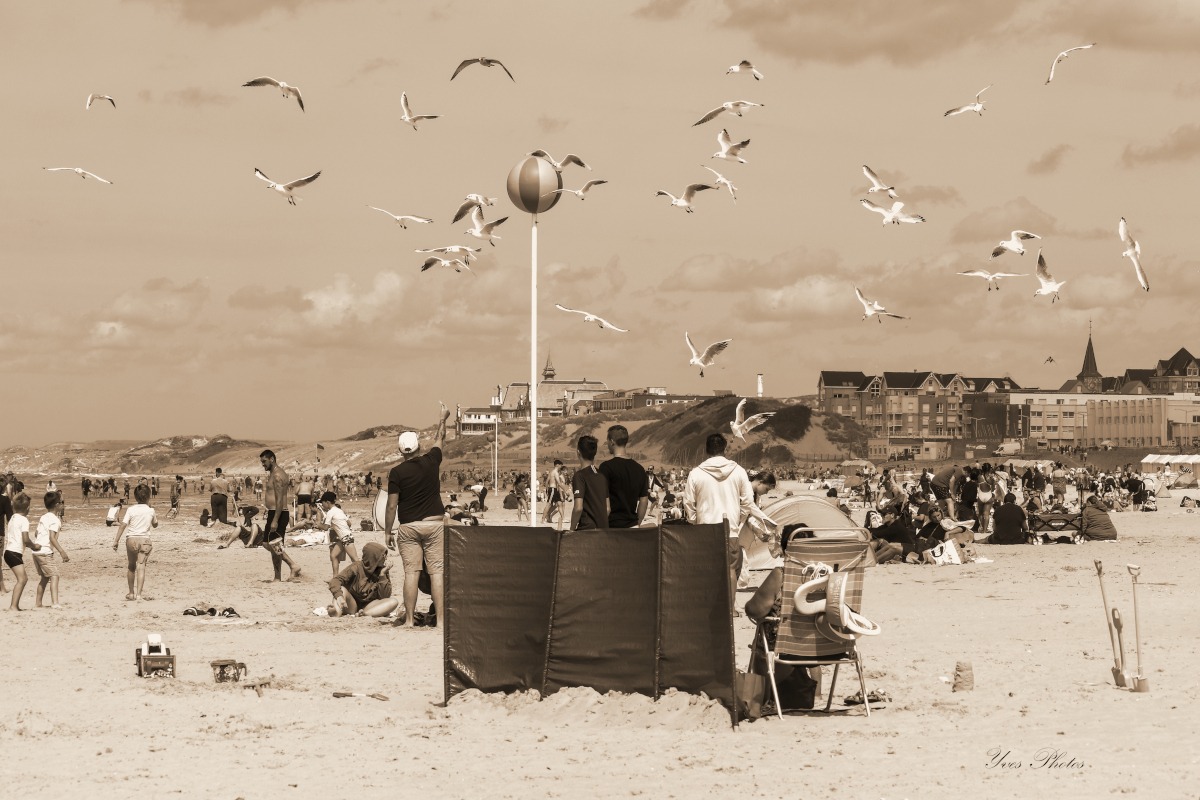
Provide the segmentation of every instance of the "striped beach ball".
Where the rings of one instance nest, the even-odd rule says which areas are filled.
[[[562,188],[561,175],[545,160],[539,157],[530,156],[517,163],[510,172],[507,181],[507,192],[514,205],[528,213],[537,214],[547,211],[555,205],[562,195],[554,191]]]

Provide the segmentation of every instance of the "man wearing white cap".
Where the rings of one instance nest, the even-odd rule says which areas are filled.
[[[444,404],[440,404],[441,413],[432,447],[422,453],[417,432],[407,431],[400,434],[398,444],[403,460],[390,471],[388,481],[388,497],[385,514],[385,540],[392,546],[392,527],[398,525],[394,544],[399,551],[404,569],[403,596],[407,627],[414,627],[418,584],[423,562],[429,575],[434,608],[438,614],[443,614],[443,542],[445,511],[440,492],[440,468],[447,421],[450,412]]]

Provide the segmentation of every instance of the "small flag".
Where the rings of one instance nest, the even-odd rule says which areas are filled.
[[[319,443],[316,444],[316,449],[319,450],[323,450],[325,449],[323,445]]]

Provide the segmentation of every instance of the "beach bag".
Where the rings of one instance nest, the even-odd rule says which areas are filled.
[[[738,670],[736,677],[736,692],[739,717],[752,720],[762,717],[762,707],[766,694],[767,685],[765,676],[753,673],[749,673]]]
[[[370,519],[363,519],[360,523],[360,527],[362,531],[372,531],[375,529],[373,521]]]
[[[961,565],[963,561],[957,545],[953,540],[948,540],[926,551],[922,554],[926,562],[935,565]]]

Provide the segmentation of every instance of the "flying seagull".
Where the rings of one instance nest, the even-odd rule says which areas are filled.
[[[561,311],[573,313],[582,315],[585,322],[595,322],[602,330],[606,328],[619,332],[628,332],[627,329],[623,329],[616,326],[606,320],[586,311],[569,308],[556,303],[555,307]]]
[[[287,198],[288,203],[292,205],[296,205],[296,199],[293,194],[295,190],[316,180],[322,172],[319,171],[307,177],[303,178],[284,184],[275,183],[260,170],[255,167],[254,172],[255,176],[268,183],[270,189],[277,191]]]
[[[1044,364],[1055,363],[1055,360],[1053,356],[1051,356],[1053,355],[1049,356],[1045,359]]]
[[[925,222],[925,217],[918,215],[910,215],[900,212],[905,203],[896,200],[889,210],[866,199],[861,199],[860,203],[866,209],[882,215],[883,219],[882,224],[886,226],[889,222],[893,224],[908,223],[913,224]]]
[[[878,301],[868,300],[862,293],[856,286],[855,291],[858,300],[863,306],[864,310],[863,321],[874,315],[879,317],[878,321],[882,324],[882,317],[886,316],[901,319],[909,319],[906,317],[888,312]]]
[[[1095,42],[1089,44],[1070,48],[1058,54],[1052,63],[1046,83],[1047,85],[1053,80],[1055,68],[1057,64],[1064,60],[1071,53],[1075,51],[1089,49],[1095,46]]]
[[[1040,288],[1035,291],[1035,297],[1042,295],[1052,295],[1052,304],[1059,299],[1059,290],[1067,281],[1055,281],[1049,272],[1041,250],[1039,248],[1036,275],[1040,283]]]
[[[407,97],[406,92],[402,92],[400,101],[402,112],[401,121],[412,126],[414,130],[417,130],[417,121],[438,119],[442,115],[413,115],[411,111]]]
[[[731,115],[739,117],[743,117],[742,110],[754,107],[762,107],[762,104],[744,100],[726,101],[720,106],[708,112],[699,120],[693,124],[693,127],[698,126],[715,118],[723,112],[727,112]]]
[[[735,409],[735,420],[729,423],[733,434],[744,441],[746,434],[766,422],[770,417],[774,416],[775,412],[766,412],[753,415],[748,418],[744,418],[744,408],[747,402],[747,398],[742,398]]]
[[[566,165],[571,164],[576,164],[586,169],[591,170],[592,168],[588,165],[578,156],[572,153],[568,153],[561,161],[557,161],[544,150],[538,149],[527,155],[542,158],[552,165],[557,172],[561,173]]]
[[[107,180],[93,173],[78,167],[58,167],[56,168],[43,168],[48,171],[70,171],[75,173],[85,179],[89,177],[106,184],[112,184],[112,181]]]
[[[500,237],[493,234],[493,230],[508,219],[504,217],[489,223],[485,223],[482,210],[478,205],[472,209],[471,214],[472,227],[464,232],[479,239],[484,239],[494,246],[495,246],[493,239]]]
[[[885,184],[869,166],[863,165],[863,172],[872,185],[868,190],[868,194],[880,191],[886,192],[890,198],[896,199],[898,196],[893,186]]]
[[[1006,251],[1021,255],[1025,254],[1025,249],[1022,243],[1023,241],[1033,239],[1041,239],[1039,235],[1029,232],[1021,230],[1012,230],[1008,240],[1000,241],[998,245],[993,251],[991,255],[993,259],[998,257]]]
[[[693,199],[696,193],[703,190],[716,189],[717,187],[708,184],[698,183],[687,185],[681,197],[677,197],[669,192],[662,190],[657,191],[655,196],[665,196],[669,197],[671,201],[670,205],[684,208],[687,213],[693,213],[694,211],[691,205]]]
[[[407,229],[407,223],[420,223],[425,224],[432,223],[433,219],[418,216],[408,215],[397,215],[381,208],[370,206],[367,207],[385,214],[392,218],[401,228]]]
[[[472,248],[468,246],[458,245],[420,249],[416,249],[415,252],[420,253],[438,253],[455,256],[469,264],[472,258],[477,258],[481,248]]]
[[[1133,239],[1124,216],[1119,221],[1119,235],[1126,247],[1121,256],[1130,258],[1134,267],[1137,278],[1143,290],[1149,291],[1148,281],[1140,260],[1140,243]]]
[[[608,180],[589,180],[579,189],[569,189],[565,188],[552,191],[548,194],[553,194],[570,193],[575,195],[581,200],[585,199],[585,196],[589,190],[595,186],[608,183]]]
[[[1010,273],[1000,272],[992,273],[978,268],[977,270],[967,271],[956,273],[965,276],[984,278],[988,284],[988,292],[994,288],[1000,290],[999,280],[1003,278],[1028,276],[1028,273]]]
[[[694,365],[700,367],[700,377],[704,378],[704,369],[712,365],[717,355],[724,351],[732,341],[732,339],[721,340],[708,346],[703,353],[697,351],[690,337],[689,333],[685,331],[685,340],[692,354],[688,365]]]
[[[721,148],[721,150],[713,154],[712,158],[716,158],[728,160],[735,160],[742,164],[746,163],[745,159],[740,156],[741,151],[750,145],[750,139],[745,140],[735,144],[726,129],[722,129],[717,137],[718,143]]]
[[[468,59],[463,60],[453,73],[450,80],[452,80],[464,69],[469,65],[478,63],[482,66],[487,67],[500,66],[509,77],[515,82],[515,79],[506,66],[497,59],[486,57],[478,57],[480,58]]]
[[[700,166],[713,173],[716,178],[716,183],[718,187],[723,186],[727,187],[735,203],[737,199],[736,193],[737,188],[733,183],[716,170],[705,165]]]
[[[730,66],[726,74],[737,73],[747,70],[752,74],[755,80],[760,80],[764,77],[761,72],[757,70],[749,60],[742,60],[737,64]]]
[[[243,84],[244,87],[263,86],[274,86],[280,89],[283,97],[294,96],[296,99],[302,111],[304,111],[304,105],[300,90],[299,88],[277,80],[271,77],[263,76],[254,79]]]
[[[943,116],[951,116],[973,111],[981,116],[984,109],[984,103],[987,101],[981,101],[980,96],[993,85],[989,85],[975,94],[975,102],[967,104],[945,112]]]
[[[110,96],[93,93],[88,95],[85,105],[85,110],[89,110],[94,101],[103,100],[109,101],[115,109],[115,100]]]
[[[466,196],[463,202],[453,218],[452,222],[457,222],[469,213],[475,208],[480,208],[483,206],[490,206],[496,203],[497,198],[490,198],[480,194],[472,193]]]
[[[422,272],[426,271],[435,266],[450,268],[452,267],[456,272],[460,272],[465,269],[473,274],[475,274],[466,263],[460,259],[446,259],[435,257],[429,257],[422,265],[420,269]]]

